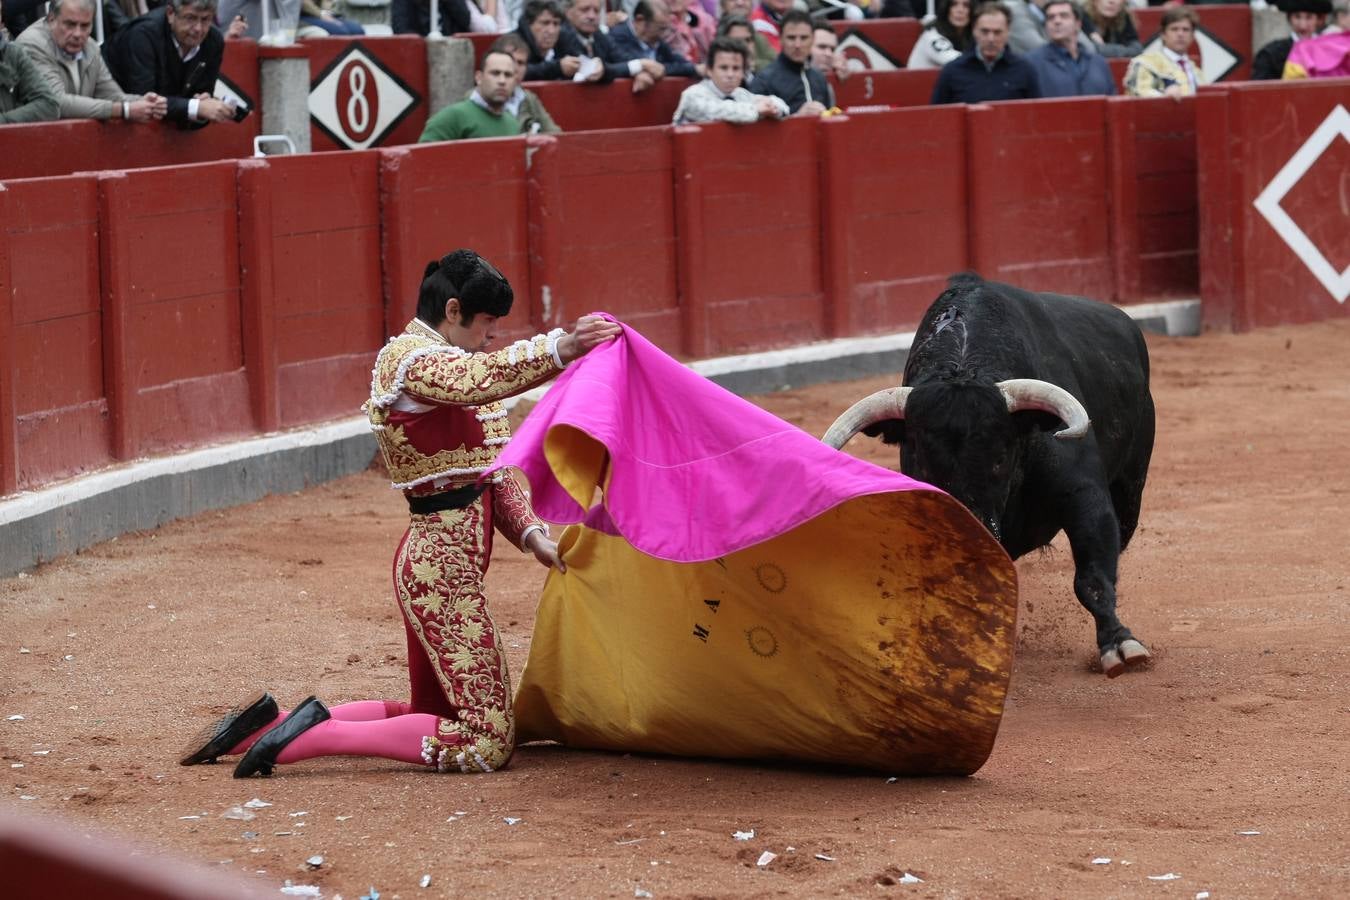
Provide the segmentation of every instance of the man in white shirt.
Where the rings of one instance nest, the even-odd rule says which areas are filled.
[[[683,91],[673,119],[674,124],[691,124],[715,121],[723,121],[744,124],[764,119],[782,119],[788,115],[788,105],[777,96],[753,94],[742,86],[745,71],[748,65],[748,52],[744,43],[725,37],[719,37],[710,44],[708,58],[708,77]]]

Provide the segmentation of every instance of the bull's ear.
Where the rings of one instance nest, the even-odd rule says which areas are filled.
[[[1065,424],[1059,417],[1053,414],[1038,410],[1021,410],[1011,416],[1020,436],[1038,432],[1055,432],[1064,428]]]
[[[870,437],[881,437],[885,444],[898,445],[903,444],[905,435],[905,421],[893,419],[880,421],[867,426],[862,429],[861,433]]]

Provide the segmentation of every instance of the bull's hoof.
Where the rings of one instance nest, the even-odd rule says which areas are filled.
[[[1151,655],[1147,648],[1140,642],[1134,639],[1128,639],[1102,653],[1100,659],[1103,672],[1110,678],[1116,678],[1128,668],[1131,668],[1149,659]]]

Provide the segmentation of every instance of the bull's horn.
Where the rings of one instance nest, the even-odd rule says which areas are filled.
[[[822,438],[823,443],[839,450],[857,433],[869,425],[886,420],[904,419],[906,402],[912,387],[896,387],[879,391],[858,401],[836,419]]]
[[[1061,439],[1077,439],[1085,436],[1091,423],[1086,410],[1072,394],[1057,385],[1035,379],[1013,379],[1000,382],[996,385],[1004,395],[1009,413],[1032,409],[1052,413],[1060,418],[1067,427],[1055,433],[1055,437]]]

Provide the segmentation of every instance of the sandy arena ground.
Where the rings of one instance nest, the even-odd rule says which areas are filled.
[[[488,777],[439,776],[382,760],[319,760],[282,768],[272,780],[234,781],[227,765],[183,768],[174,763],[187,738],[238,697],[267,686],[287,705],[313,691],[329,701],[405,696],[404,634],[388,589],[388,562],[405,522],[404,506],[375,472],[122,538],[0,584],[0,754],[5,785],[0,810],[62,819],[247,878],[273,895],[287,878],[354,900],[374,885],[383,897],[502,896],[718,897],[722,896],[1093,897],[1342,897],[1350,895],[1350,414],[1350,321],[1190,339],[1151,338],[1159,437],[1139,531],[1122,561],[1121,616],[1157,655],[1151,669],[1110,681],[1097,673],[1090,620],[1073,597],[1067,544],[1023,560],[1019,651],[1003,728],[989,763],[971,779],[901,779],[755,764],[524,748],[507,771]],[[525,662],[542,569],[499,541],[489,591],[517,674]],[[887,384],[885,378],[759,397],[765,407],[818,435],[848,401]],[[892,467],[896,452],[859,437],[849,449]],[[271,803],[245,822],[220,815],[255,796]],[[780,855],[766,868],[754,864],[765,849]],[[304,867],[314,853],[326,860],[317,872]],[[753,840],[736,842],[731,832],[754,829]]]

